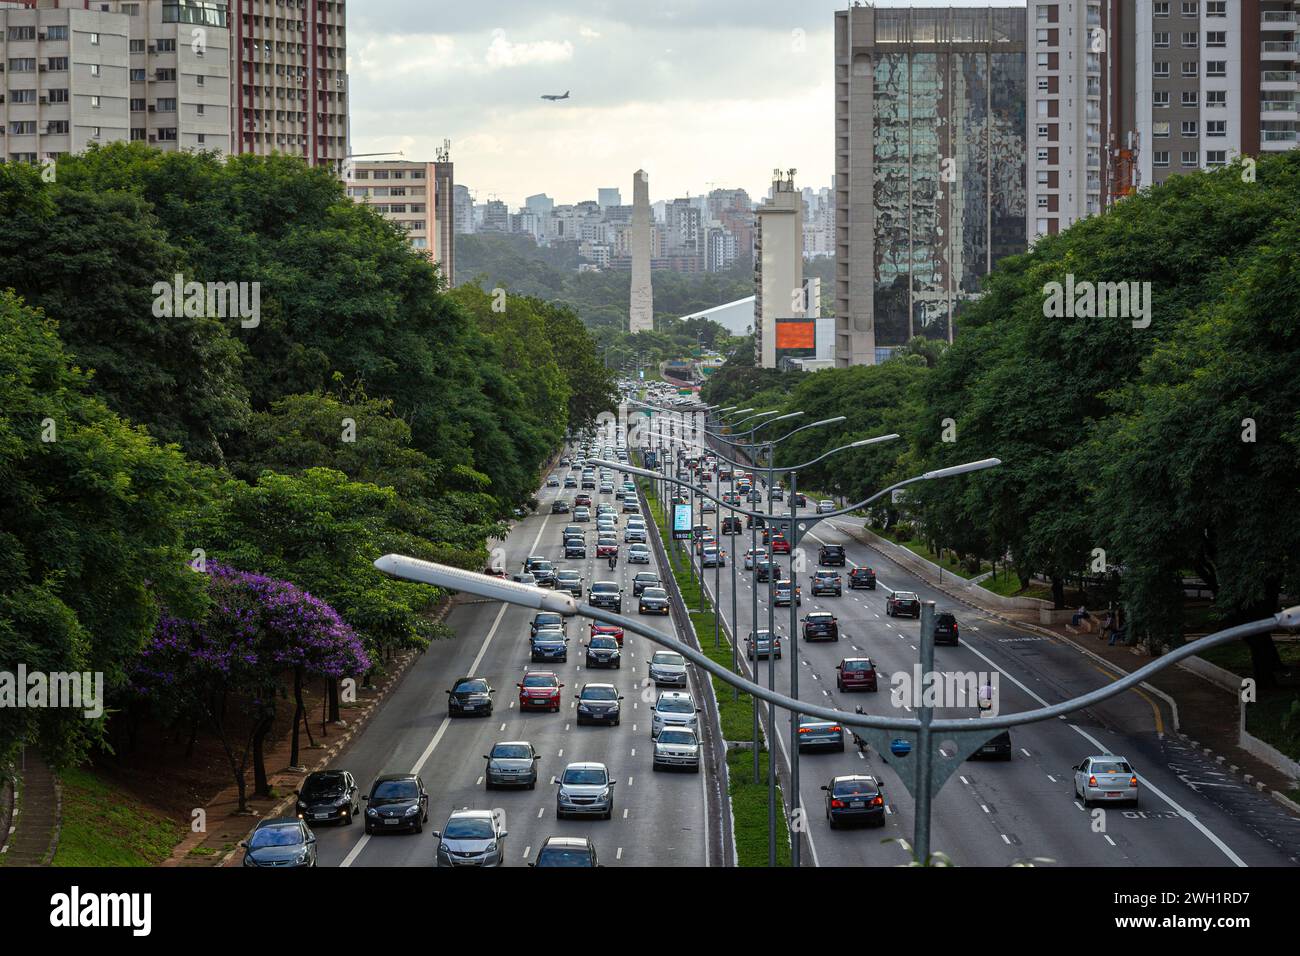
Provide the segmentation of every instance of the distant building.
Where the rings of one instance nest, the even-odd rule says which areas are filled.
[[[468,187],[460,184],[453,184],[453,214],[454,230],[456,234],[473,234],[475,218],[473,200]]]
[[[633,213],[631,227],[631,273],[629,319],[629,331],[634,332],[653,330],[653,302],[651,272],[651,231],[648,174],[643,170],[638,170],[634,175]]]
[[[755,363],[762,368],[777,368],[777,349],[795,347],[784,339],[782,333],[789,330],[778,327],[777,319],[806,318],[808,311],[803,276],[802,235],[802,198],[795,188],[792,173],[781,174],[779,170],[772,184],[771,198],[758,208],[755,244],[755,298],[754,305]]]
[[[510,214],[507,205],[499,200],[490,200],[485,206],[481,231],[490,232],[509,233],[510,229]]]
[[[612,206],[621,206],[621,191],[617,188],[598,188],[598,203],[601,210],[603,211]]]
[[[346,185],[348,194],[354,199],[365,204],[406,231],[411,246],[426,253],[439,267],[440,271],[449,284],[454,284],[454,239],[455,227],[453,170],[451,162],[419,162],[398,160],[358,162],[351,164],[351,176]]]

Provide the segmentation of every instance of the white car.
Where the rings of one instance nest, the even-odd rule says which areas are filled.
[[[665,691],[660,694],[653,711],[650,735],[653,740],[667,727],[684,727],[694,732],[698,732],[698,710],[690,694],[682,691]]]
[[[683,767],[698,774],[700,767],[700,746],[694,730],[684,727],[673,726],[663,729],[655,741],[652,768],[655,772],[663,768]]]
[[[833,500],[825,499],[819,501],[817,507],[817,514],[824,514],[832,512],[836,510],[835,502]]]
[[[745,570],[753,570],[756,563],[760,564],[767,560],[768,553],[766,548],[751,548],[746,551],[744,562],[744,566]]]
[[[651,564],[651,553],[647,544],[643,543],[631,544],[627,550],[626,560],[630,564]]]
[[[1137,775],[1125,757],[1113,755],[1088,757],[1074,769],[1074,794],[1081,798],[1085,808],[1095,802],[1102,803],[1130,802],[1135,807],[1139,802],[1139,784]]]

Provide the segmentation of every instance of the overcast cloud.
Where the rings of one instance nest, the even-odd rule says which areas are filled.
[[[798,185],[829,186],[833,163],[833,13],[845,4],[831,0],[548,0],[456,0],[355,0],[349,6],[349,58],[353,152],[403,151],[407,159],[433,159],[436,147],[450,138],[457,181],[469,186],[480,203],[493,196],[517,207],[527,195],[544,192],[563,203],[595,198],[596,187],[618,186],[630,202],[632,173],[639,167],[649,172],[653,200],[698,194],[716,186],[742,186],[758,197],[766,192],[773,168],[798,168]],[[539,96],[568,90],[572,99],[550,104]],[[982,6],[973,0],[921,4],[921,6]],[[886,0],[876,6],[909,6]]]

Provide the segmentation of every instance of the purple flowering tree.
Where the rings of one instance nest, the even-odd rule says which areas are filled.
[[[272,728],[286,673],[292,675],[295,707],[291,762],[297,764],[299,726],[307,722],[301,688],[306,677],[340,678],[364,673],[372,665],[361,640],[331,607],[289,582],[208,563],[210,609],[202,620],[183,619],[163,614],[134,674],[134,685],[165,722],[185,721],[206,723],[222,743],[239,792],[239,811],[246,811],[246,774],[251,760],[256,795],[270,796],[263,752],[264,739]],[[239,742],[233,738],[232,702],[246,717]]]

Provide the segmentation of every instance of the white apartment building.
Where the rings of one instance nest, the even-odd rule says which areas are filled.
[[[448,283],[454,282],[454,222],[442,221],[451,214],[453,188],[451,162],[384,161],[357,161],[349,164],[350,174],[347,184],[348,196],[365,204],[405,231],[412,247],[423,252],[438,265]],[[443,218],[439,216],[439,190],[446,194],[442,204]]]

